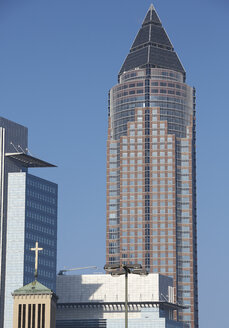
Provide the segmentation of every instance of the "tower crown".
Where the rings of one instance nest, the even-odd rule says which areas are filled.
[[[164,28],[152,3],[144,19],[141,27],[133,43],[129,53],[124,62],[119,73],[120,76],[123,72],[138,68],[151,68],[155,67],[169,69],[174,70],[180,72],[185,76],[185,71],[182,65]]]

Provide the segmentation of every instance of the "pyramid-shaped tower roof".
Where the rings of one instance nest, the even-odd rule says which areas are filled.
[[[131,70],[135,68],[154,67],[169,69],[177,71],[183,73],[185,78],[185,71],[173,47],[165,30],[162,25],[157,13],[153,5],[151,5],[143,21],[142,26],[139,31],[133,43],[129,53],[124,62],[119,73],[119,75],[126,71]]]
[[[18,289],[13,292],[13,295],[17,295],[34,294],[52,294],[53,292],[53,291],[42,284],[36,280]]]

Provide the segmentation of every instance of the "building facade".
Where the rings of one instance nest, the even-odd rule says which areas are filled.
[[[107,214],[106,263],[139,263],[150,272],[158,272],[172,277],[174,281],[176,301],[180,304],[189,306],[179,312],[179,319],[184,321],[191,327],[198,327],[197,263],[196,211],[195,134],[195,90],[186,84],[186,75],[183,67],[169,39],[152,4],[118,75],[118,83],[109,91],[109,120],[107,150]]]
[[[55,291],[56,264],[57,242],[57,186],[56,184],[32,175],[27,172],[30,167],[52,167],[55,166],[29,155],[27,149],[28,145],[27,135],[28,133],[27,128],[3,118],[0,118],[0,178],[1,192],[0,196],[1,214],[1,242],[0,247],[1,265],[0,270],[1,280],[0,303],[0,327],[8,328],[12,328],[13,306],[12,292],[19,287],[24,285],[33,280],[34,274],[34,254],[29,248],[34,247],[36,240],[45,249],[39,259],[39,268],[38,273],[40,281],[51,289]]]
[[[56,323],[57,328],[65,328],[70,327],[79,328],[83,327],[104,328],[110,328],[117,327],[124,328],[125,308],[125,276],[114,277],[106,274],[92,274],[88,275],[57,275],[57,291],[58,297]],[[156,274],[150,274],[146,276],[133,275],[128,275],[128,326],[134,328],[140,326],[144,328],[151,327],[172,328],[184,328],[183,323],[174,320],[174,311],[176,312],[179,307],[174,303],[173,284],[172,278]]]

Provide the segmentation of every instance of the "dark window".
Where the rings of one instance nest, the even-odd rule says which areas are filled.
[[[137,86],[143,86],[143,84],[144,83],[141,82],[137,83]]]
[[[41,312],[41,304],[38,304],[38,316],[37,321],[38,319],[37,324],[37,328],[42,328],[40,326]]]
[[[162,82],[160,82],[160,86],[166,86],[166,83]]]
[[[31,328],[31,304],[29,304],[28,307],[28,328]]]
[[[129,86],[130,88],[135,87],[135,84],[129,84]]]
[[[42,304],[42,328],[45,328],[45,304]]]
[[[36,306],[37,305],[33,304],[32,320],[32,328],[35,328],[35,318]]]
[[[26,306],[27,305],[23,304],[23,315],[22,328],[25,328],[26,312]]]
[[[18,310],[18,328],[21,328],[21,309],[22,305],[20,304],[19,303]]]

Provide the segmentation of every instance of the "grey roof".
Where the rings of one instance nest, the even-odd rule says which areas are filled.
[[[19,153],[6,153],[5,156],[15,161],[23,167],[29,168],[30,167],[56,167],[56,166],[52,164],[42,160],[29,155],[24,153]]]
[[[185,78],[185,71],[177,55],[174,51],[173,47],[165,30],[162,25],[153,5],[151,5],[146,15],[142,25],[133,43],[129,53],[124,62],[119,73],[119,75],[126,71],[139,67],[141,68],[148,67],[156,67],[170,69],[183,73]]]

